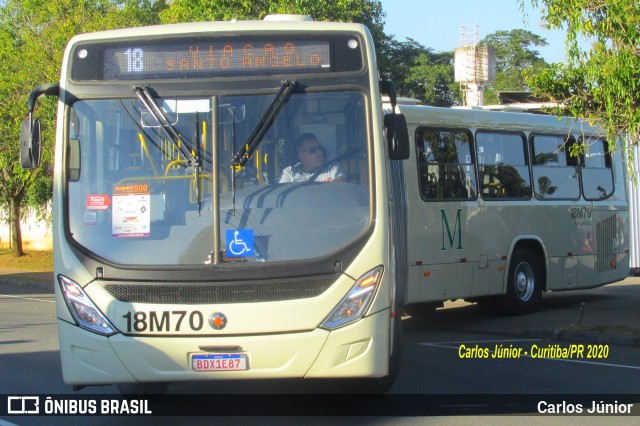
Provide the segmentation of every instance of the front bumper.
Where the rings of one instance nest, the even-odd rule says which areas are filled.
[[[296,378],[381,377],[388,373],[390,311],[386,309],[362,319],[348,326],[332,331],[317,329],[305,332],[215,337],[207,336],[182,337],[178,336],[141,337],[118,334],[107,338],[84,330],[63,320],[58,320],[63,377],[65,382],[72,385],[94,385],[141,382],[166,382],[212,380]],[[238,345],[248,357],[249,369],[245,371],[230,371],[196,372],[191,369],[190,354],[203,353],[199,346],[233,347]]]

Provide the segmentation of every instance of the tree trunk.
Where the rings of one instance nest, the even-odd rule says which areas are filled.
[[[20,200],[12,199],[10,201],[10,221],[12,241],[12,250],[15,257],[19,257],[25,254],[23,250],[22,241],[20,218]]]

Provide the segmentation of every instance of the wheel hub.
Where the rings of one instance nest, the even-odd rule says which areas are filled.
[[[533,293],[535,287],[535,283],[532,269],[530,265],[523,263],[518,266],[515,278],[515,288],[517,297],[522,301],[526,301],[530,299]]]

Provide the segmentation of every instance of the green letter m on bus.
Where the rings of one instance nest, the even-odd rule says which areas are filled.
[[[456,242],[456,235],[458,244],[455,249],[459,250],[463,250],[462,242],[461,209],[458,209],[456,213],[456,218],[453,232],[452,234],[450,226],[446,215],[445,210],[440,210],[441,214],[442,228],[442,245],[441,250],[449,250],[454,248],[455,240]],[[445,239],[445,229],[448,239],[449,247],[447,248],[445,244],[447,239]]]

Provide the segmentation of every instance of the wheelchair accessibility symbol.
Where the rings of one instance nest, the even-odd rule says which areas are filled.
[[[254,244],[254,234],[252,229],[246,229],[242,230],[226,230],[226,253],[227,257],[255,257]]]

